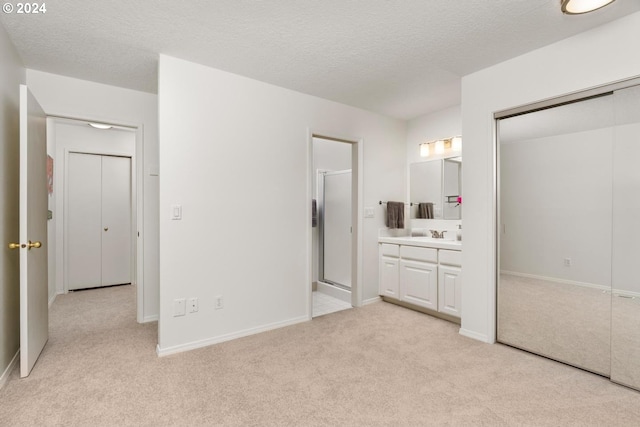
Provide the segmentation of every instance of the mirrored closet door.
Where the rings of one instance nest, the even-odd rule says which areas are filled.
[[[498,235],[499,256],[497,293],[498,341],[606,376],[618,382],[640,389],[640,276],[633,270],[640,260],[640,115],[640,90],[638,86],[605,93],[592,98],[498,119]]]

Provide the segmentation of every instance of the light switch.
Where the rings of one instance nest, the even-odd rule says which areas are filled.
[[[182,218],[182,206],[177,204],[171,206],[171,219],[174,220],[181,220]]]
[[[174,302],[174,317],[183,316],[186,314],[186,300],[185,298],[181,298],[179,299],[175,299]]]
[[[374,214],[375,214],[374,208],[370,207],[365,207],[364,212],[364,217],[367,218],[374,218]]]

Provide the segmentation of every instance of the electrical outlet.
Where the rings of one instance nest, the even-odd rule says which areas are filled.
[[[181,298],[179,299],[175,299],[174,302],[174,317],[183,316],[186,314],[186,300],[185,298]]]
[[[572,262],[570,258],[564,258],[564,266],[566,267],[570,267],[572,264]]]
[[[224,301],[222,296],[216,296],[214,299],[214,309],[219,310],[217,309],[222,309],[224,306]]]
[[[198,311],[198,298],[194,297],[195,298],[189,298],[187,302],[188,308],[189,313],[193,313]]]

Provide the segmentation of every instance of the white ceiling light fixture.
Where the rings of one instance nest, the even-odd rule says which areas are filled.
[[[616,0],[561,0],[561,9],[563,13],[572,15],[577,14],[581,14],[591,12],[606,6]]]
[[[96,123],[90,122],[88,124],[92,127],[98,129],[107,130],[105,129],[110,129],[113,127],[110,125],[100,123]]]

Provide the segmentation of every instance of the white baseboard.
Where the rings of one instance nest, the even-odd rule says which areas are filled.
[[[489,338],[487,335],[472,331],[466,329],[460,328],[459,330],[459,334],[463,336],[483,342],[491,344],[493,344],[493,343]]]
[[[373,298],[367,299],[362,301],[362,306],[364,306],[375,303],[383,300],[382,299],[380,296],[378,296]]]
[[[144,317],[142,323],[146,323],[151,322],[158,321],[159,317],[159,315],[155,314],[157,315],[152,315],[146,316]]]
[[[317,283],[317,291],[335,298],[340,300],[344,302],[351,303],[351,291],[347,290],[319,281]]]
[[[56,292],[49,300],[48,303],[49,310],[51,308],[57,297],[58,294],[60,294]]]
[[[19,361],[20,350],[18,349],[17,353],[16,353],[11,361],[5,370],[0,377],[0,389],[2,389],[8,380],[13,370],[17,365]]]
[[[603,291],[610,291],[612,287],[589,283],[557,278],[524,273],[509,271],[505,270],[501,270],[500,273],[502,274],[532,279],[554,283],[560,284],[564,284],[595,289]]]
[[[273,323],[258,327],[247,329],[232,333],[206,339],[164,348],[160,348],[159,344],[157,345],[156,352],[159,357],[165,356],[186,351],[200,348],[255,334],[308,321],[309,321],[309,316],[303,316],[283,321]]]

